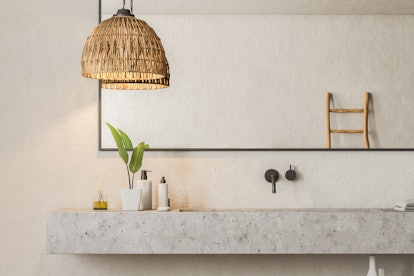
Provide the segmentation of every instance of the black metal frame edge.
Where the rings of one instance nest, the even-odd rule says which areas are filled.
[[[102,0],[97,1],[99,2],[98,5],[99,14],[98,17],[98,24],[101,23],[102,17]]]
[[[102,118],[102,110],[101,112],[102,107],[101,100],[102,102],[101,95],[101,82],[99,79],[98,84],[98,102],[99,100],[98,107],[98,121],[99,119],[98,128],[98,143],[99,147],[98,150],[100,151],[104,151],[103,147],[102,149],[102,144],[101,140],[102,134],[101,122]],[[102,1],[100,0],[98,0],[98,24],[100,24],[102,20]]]
[[[250,151],[261,152],[269,152],[276,151],[274,152],[291,151],[299,151],[306,152],[304,151],[319,152],[341,152],[345,151],[349,152],[353,151],[368,152],[372,152],[405,151],[409,152],[410,151],[414,151],[414,148],[380,148],[376,149],[354,148],[336,148],[332,149],[320,148],[150,148],[145,151],[154,151],[177,152],[202,152],[213,151],[217,152],[230,151],[247,151],[252,152]],[[100,145],[99,151],[107,152],[114,151],[118,150],[115,148],[102,148]]]

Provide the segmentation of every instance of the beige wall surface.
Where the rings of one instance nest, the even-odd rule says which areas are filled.
[[[2,130],[0,141],[0,275],[310,275],[366,275],[368,257],[359,255],[315,255],[193,256],[189,255],[153,256],[46,255],[46,213],[59,208],[90,208],[92,198],[102,181],[112,208],[120,207],[119,190],[127,185],[123,164],[115,152],[98,152],[98,103],[97,82],[80,77],[80,56],[84,41],[97,22],[97,1],[65,0],[60,1],[42,0],[29,2],[5,2],[0,11],[0,76],[1,80],[0,103],[0,123]],[[184,153],[164,152],[147,152],[142,168],[153,169],[152,179],[157,182],[161,176],[166,176],[170,186],[173,208],[226,208],[361,207],[365,208],[390,207],[396,201],[414,197],[414,152],[188,152]],[[414,275],[414,256],[378,256],[378,265],[386,268],[387,275],[400,276]],[[277,195],[271,194],[271,186],[262,179],[266,168],[276,168],[283,174],[290,164],[295,165],[299,173],[299,180],[293,183],[282,179],[279,183]],[[404,22],[413,25],[414,16],[407,16]]]

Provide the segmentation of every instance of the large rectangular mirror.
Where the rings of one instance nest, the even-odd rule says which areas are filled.
[[[140,15],[137,3],[134,14],[151,25],[162,40],[170,66],[171,74],[171,86],[166,89],[147,91],[108,90],[102,89],[100,97],[100,150],[106,150],[116,148],[105,122],[109,122],[128,133],[134,141],[144,141],[150,144],[152,149],[173,150],[205,150],[322,149],[326,147],[326,92],[333,92],[332,108],[363,108],[365,91],[370,92],[368,127],[371,149],[414,149],[414,27],[414,16],[358,15],[248,15],[178,15],[172,14]],[[363,119],[362,114],[331,114],[331,128],[348,129],[362,129]],[[347,149],[364,149],[364,140],[361,134],[344,135],[332,133],[332,148]],[[115,5],[119,1],[102,0],[102,19],[110,17],[123,4]]]

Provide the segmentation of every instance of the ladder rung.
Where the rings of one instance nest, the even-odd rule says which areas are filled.
[[[337,129],[333,129],[329,131],[332,133],[344,133],[348,134],[359,133],[363,133],[363,130],[343,130]]]
[[[363,113],[364,111],[364,109],[329,109],[330,112],[337,113]]]

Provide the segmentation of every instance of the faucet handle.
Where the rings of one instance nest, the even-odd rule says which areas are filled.
[[[290,169],[285,173],[285,176],[287,180],[291,181],[296,179],[296,173],[294,169],[292,169],[292,165],[290,165]]]

